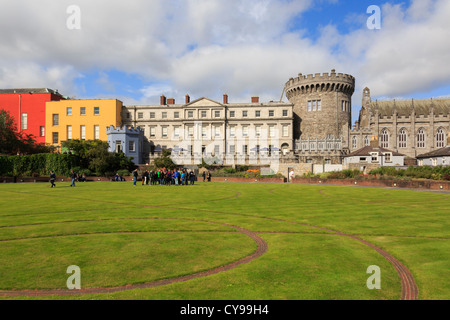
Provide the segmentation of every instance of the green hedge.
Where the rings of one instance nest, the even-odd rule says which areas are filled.
[[[77,157],[65,154],[36,154],[32,155],[20,155],[14,156],[0,155],[0,176],[44,176],[49,175],[50,171],[54,170],[57,176],[68,176],[71,169],[79,165],[79,161]]]

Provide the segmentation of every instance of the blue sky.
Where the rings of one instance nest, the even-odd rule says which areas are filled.
[[[195,99],[205,96],[220,101],[223,94],[228,93],[231,102],[246,102],[253,96],[260,96],[262,101],[278,100],[288,78],[303,74],[328,72],[332,69],[356,76],[356,89],[353,99],[353,121],[357,117],[361,103],[361,90],[368,85],[374,99],[420,99],[450,95],[450,29],[447,24],[450,13],[450,0],[387,0],[383,1],[303,0],[131,0],[125,5],[123,1],[105,0],[15,1],[1,0],[0,25],[2,36],[0,47],[0,87],[46,87],[57,89],[66,96],[80,98],[118,98],[126,104],[158,104],[160,94],[175,98],[177,102],[183,103],[186,93]],[[381,8],[381,30],[367,29],[367,7],[375,5]],[[78,23],[79,28],[68,28],[68,22]],[[67,10],[72,5],[79,9],[78,14]]]

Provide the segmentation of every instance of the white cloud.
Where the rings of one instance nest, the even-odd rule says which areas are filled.
[[[340,34],[336,25],[320,27],[321,36],[315,41],[307,37],[307,33],[290,33],[289,28],[293,18],[300,19],[314,3],[310,0],[219,0],[153,1],[137,0],[127,3],[103,0],[71,0],[11,1],[1,0],[0,24],[2,39],[0,46],[0,87],[47,86],[58,89],[68,95],[89,94],[89,88],[77,87],[73,82],[84,74],[92,74],[92,70],[116,70],[136,75],[152,84],[134,91],[144,95],[140,102],[158,103],[161,93],[182,100],[187,92],[194,98],[205,96],[218,100],[224,92],[230,94],[230,101],[247,101],[251,95],[258,95],[264,100],[279,100],[284,83],[299,73],[329,72],[333,67],[339,72],[355,75],[357,82],[353,105],[360,105],[362,87],[369,86],[374,96],[408,96],[416,92],[450,84],[450,49],[448,21],[450,14],[450,2],[446,0],[414,0],[410,7],[386,4],[382,8],[382,30],[368,30],[363,23],[360,28],[347,34]],[[67,30],[67,7],[74,4],[81,8],[81,30]],[[111,91],[111,81],[104,72],[98,81]],[[350,15],[351,19],[363,19],[365,12]]]

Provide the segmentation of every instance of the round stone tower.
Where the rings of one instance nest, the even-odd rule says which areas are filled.
[[[338,73],[333,69],[330,74],[326,73],[322,74],[318,73],[304,76],[300,73],[296,79],[292,78],[286,83],[285,88],[286,95],[288,99],[294,106],[294,139],[324,139],[328,137],[343,138],[343,148],[348,147],[348,138],[351,127],[351,100],[355,87],[355,78],[350,75]]]

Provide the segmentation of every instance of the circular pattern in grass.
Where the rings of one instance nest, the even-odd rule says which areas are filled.
[[[0,274],[5,274],[9,276],[2,280],[2,290],[65,290],[67,278],[71,275],[66,273],[67,267],[74,264],[81,268],[81,288],[100,288],[115,287],[149,282],[192,274],[226,265],[250,255],[256,250],[257,244],[245,234],[234,231],[218,231],[187,231],[135,232],[75,235],[6,241],[2,243],[2,254],[0,258]]]

